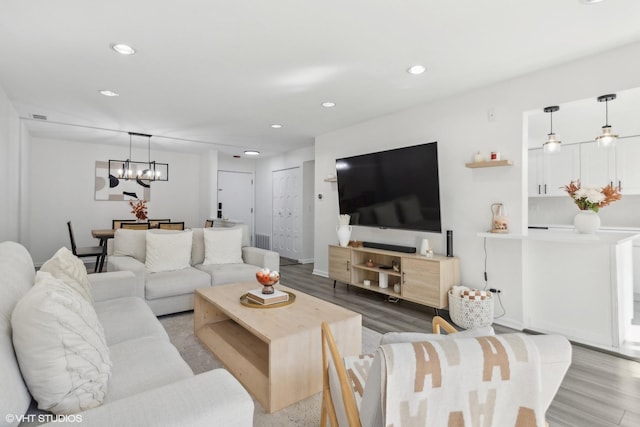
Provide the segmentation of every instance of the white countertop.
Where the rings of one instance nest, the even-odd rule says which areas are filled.
[[[594,234],[581,234],[576,232],[572,227],[567,227],[557,228],[549,226],[549,229],[528,229],[528,234],[526,235],[509,233],[505,234],[488,232],[478,233],[479,237],[502,239],[541,241],[594,244],[619,244],[640,237],[640,230],[634,231],[628,231],[628,229],[613,228],[609,229],[602,229]]]

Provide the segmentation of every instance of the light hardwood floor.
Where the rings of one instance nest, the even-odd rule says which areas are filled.
[[[576,426],[581,427],[640,426],[640,363],[579,346],[573,344],[573,362],[547,414],[547,419],[552,427]],[[281,266],[281,282],[288,286],[342,306],[362,314],[364,326],[382,333],[393,331],[431,331],[431,320],[434,314],[433,309],[403,301],[396,303],[386,302],[382,295],[353,287],[348,290],[346,284],[340,283],[333,289],[333,281],[322,277],[312,275],[313,264],[294,264]],[[497,333],[509,332],[512,330],[495,325]],[[446,318],[447,311],[442,311],[441,315]]]

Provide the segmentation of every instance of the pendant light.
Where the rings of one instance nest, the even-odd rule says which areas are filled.
[[[550,113],[550,132],[547,139],[543,145],[543,150],[545,154],[550,154],[560,152],[561,146],[561,141],[556,139],[556,136],[553,132],[553,112],[559,111],[559,106],[551,106],[544,108],[544,113]]]
[[[595,138],[599,147],[603,148],[607,148],[615,146],[618,135],[611,132],[611,127],[608,123],[608,101],[615,100],[616,98],[616,94],[608,94],[597,97],[597,102],[605,102],[605,112],[606,110],[605,124],[602,128],[602,134]]]
[[[110,178],[116,179],[133,180],[137,181],[140,185],[147,186],[153,181],[168,181],[168,164],[164,163],[160,163],[151,160],[150,151],[150,140],[152,135],[139,133],[129,132],[129,157],[125,160],[109,160],[109,170]],[[132,155],[132,137],[134,136],[147,138],[148,157],[147,161],[137,161],[131,160]]]

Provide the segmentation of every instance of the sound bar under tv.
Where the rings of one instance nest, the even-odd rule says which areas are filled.
[[[371,242],[367,242],[363,242],[363,247],[393,251],[407,253],[416,253],[416,248],[414,247],[395,245],[381,243]]]

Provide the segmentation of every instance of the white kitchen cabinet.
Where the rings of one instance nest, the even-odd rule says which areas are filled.
[[[572,144],[563,146],[560,152],[545,155],[542,148],[530,149],[528,153],[529,161],[529,197],[560,196],[565,196],[566,194],[562,188],[572,180],[576,180],[580,178],[581,169],[580,156],[580,148],[579,144]]]
[[[637,165],[640,161],[640,136],[619,139],[615,148],[616,158],[615,164],[616,170],[615,179],[613,185],[619,187],[623,195],[640,194],[640,167]]]
[[[544,174],[543,151],[542,149],[530,149],[528,152],[528,197],[538,197],[544,195]]]
[[[640,136],[621,138],[617,141],[615,148],[599,148],[596,142],[581,143],[581,181],[584,186],[594,186],[601,187],[610,184],[620,189],[622,194],[626,195],[635,194],[640,194],[640,168],[638,168],[638,162],[640,158]]]
[[[581,177],[580,178],[583,186],[588,186],[603,187],[610,183],[616,181],[616,148],[600,148],[595,141],[580,144]]]

